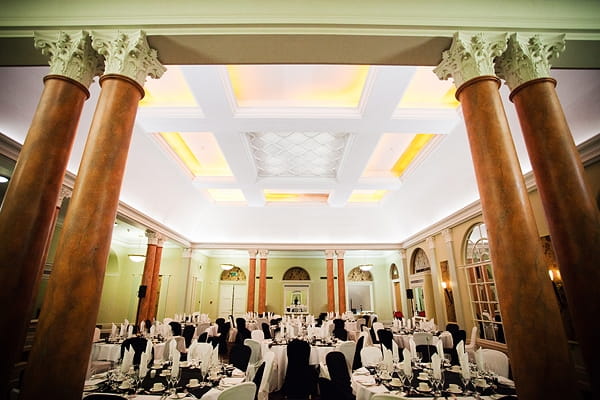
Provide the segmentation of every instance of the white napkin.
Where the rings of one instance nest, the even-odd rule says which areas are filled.
[[[219,354],[218,349],[219,351],[219,346],[218,346],[213,349],[211,356],[210,364],[211,366],[215,366],[219,364]]]
[[[461,367],[461,372],[462,376],[466,379],[470,379],[471,377],[469,366],[468,356],[464,353],[461,357],[459,354],[459,363]]]
[[[115,323],[112,323],[111,338],[115,338],[117,334],[117,327]]]
[[[243,377],[245,376],[245,372],[237,368],[234,368],[231,375],[233,377]]]
[[[365,367],[361,367],[357,369],[353,372],[353,375],[370,375],[370,373]]]
[[[462,339],[461,342],[460,340],[456,346],[456,349],[459,357],[465,354],[464,343],[464,342]]]
[[[413,338],[411,336],[409,339],[409,343],[410,353],[412,356],[412,358],[416,358],[417,356],[416,345]]]
[[[476,351],[475,352],[475,359],[478,371],[485,371],[485,363],[483,355],[481,348]]]
[[[119,335],[122,337],[124,337],[126,332],[126,328],[125,324],[122,323],[120,327],[120,330]]]
[[[514,381],[511,380],[511,379],[501,376],[497,376],[498,383],[499,383],[505,386],[513,388],[515,387]]]
[[[179,376],[179,371],[180,357],[181,355],[178,350],[173,355],[173,362],[171,371],[171,375],[174,377],[175,377]]]
[[[393,371],[393,356],[392,351],[384,347],[383,352],[383,362],[386,367],[388,371]]]
[[[147,343],[145,351],[148,355],[148,361],[150,358],[150,354],[151,356],[153,348],[153,344],[151,340],[147,340]]]
[[[151,325],[150,329],[149,333],[150,331],[150,336],[154,337],[156,334],[156,329],[155,325]]]
[[[133,325],[129,325],[127,329],[127,337],[132,337],[133,335]]]
[[[140,379],[144,379],[147,373],[148,369],[148,362],[149,354],[146,350],[141,354],[139,370],[139,375]]]
[[[443,343],[441,339],[439,339],[436,344],[437,354],[439,355],[440,359],[443,359],[444,351],[443,347]]]
[[[406,376],[412,376],[411,355],[411,353],[407,348],[403,349],[403,355],[402,368]]]
[[[364,385],[375,385],[376,382],[374,377],[370,375],[356,375],[354,379],[355,381]]]
[[[440,357],[437,353],[432,355],[431,360],[432,367],[433,371],[433,375],[435,379],[441,379],[441,359]]]
[[[121,367],[121,371],[124,373],[128,372],[133,363],[134,350],[131,347],[126,349],[123,358]]]

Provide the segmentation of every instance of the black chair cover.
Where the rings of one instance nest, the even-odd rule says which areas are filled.
[[[326,355],[326,362],[331,380],[332,386],[331,388],[335,396],[333,398],[337,399],[350,400],[355,398],[352,392],[350,376],[347,367],[345,356],[340,351],[332,351]]]
[[[261,326],[262,330],[264,334],[264,338],[266,339],[270,339],[272,338],[270,330],[270,326],[268,323],[264,322],[263,322]]]
[[[186,348],[189,348],[192,342],[193,336],[195,332],[195,326],[193,325],[186,325],[183,329],[182,336],[183,336],[185,340],[185,344]]]
[[[130,338],[129,338],[124,341],[121,346],[121,354],[120,358],[122,359],[124,355],[125,350],[128,348],[133,348],[134,352],[133,365],[138,366],[140,363],[141,357],[141,353],[146,350],[147,343],[147,339],[140,337],[135,336]]]
[[[312,395],[316,395],[317,391],[317,372],[313,367],[309,365],[309,361],[311,348],[308,342],[295,339],[288,343],[287,349],[288,363],[284,382],[281,391],[289,399],[306,399]]]
[[[384,329],[379,329],[377,333],[379,337],[380,344],[386,348],[391,351],[393,351],[393,334],[391,331]]]
[[[251,354],[251,348],[245,345],[234,344],[231,349],[229,356],[229,363],[235,367],[243,371],[247,370],[248,365]]]
[[[353,371],[362,367],[362,363],[360,355],[360,353],[364,345],[364,336],[362,336],[358,339],[357,343],[353,360],[352,369]]]

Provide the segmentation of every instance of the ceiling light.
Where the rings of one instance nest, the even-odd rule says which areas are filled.
[[[145,260],[145,255],[137,254],[129,254],[128,257],[132,262],[141,262]]]
[[[360,270],[365,271],[370,271],[372,269],[373,265],[374,264],[363,264],[359,265]]]
[[[226,271],[230,270],[235,266],[232,264],[221,264],[221,269],[225,270]]]
[[[9,178],[3,175],[0,175],[0,183],[5,183],[9,181]]]

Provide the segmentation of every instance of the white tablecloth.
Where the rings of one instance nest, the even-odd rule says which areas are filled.
[[[120,356],[121,348],[121,344],[115,343],[94,343],[92,347],[92,353],[91,355],[92,361],[110,361],[115,362],[119,360]],[[153,345],[154,351],[154,359],[157,360],[163,359],[165,344],[164,342],[160,343],[156,343]]]

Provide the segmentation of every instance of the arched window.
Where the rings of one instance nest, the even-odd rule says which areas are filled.
[[[505,343],[502,322],[492,266],[485,224],[479,223],[471,228],[466,237],[464,245],[464,252],[465,268],[474,322],[478,325],[480,338],[501,343]]]
[[[234,267],[229,270],[225,270],[221,272],[220,280],[225,281],[244,281],[246,280],[246,276],[244,271],[235,265]]]
[[[310,280],[310,276],[308,272],[303,268],[298,266],[296,266],[289,268],[284,274],[282,280]]]
[[[412,274],[421,273],[430,270],[430,265],[429,260],[424,250],[418,247],[414,252],[412,256],[411,265],[411,270]]]

